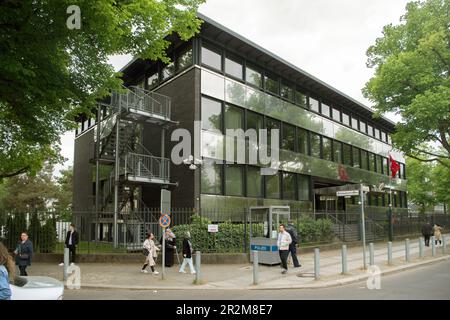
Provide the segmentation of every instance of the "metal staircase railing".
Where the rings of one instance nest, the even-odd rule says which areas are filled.
[[[148,179],[156,179],[166,181],[170,181],[170,163],[169,159],[165,158],[148,155],[129,152],[125,155],[126,169],[127,174],[136,177]]]

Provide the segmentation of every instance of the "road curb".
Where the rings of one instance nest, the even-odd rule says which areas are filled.
[[[263,290],[298,289],[319,289],[343,286],[367,280],[368,276],[367,274],[361,274],[361,275],[350,277],[345,279],[331,280],[321,283],[321,280],[313,284],[298,285],[284,286],[286,285],[267,287],[250,285],[245,287],[228,287],[214,286],[214,283],[199,285],[193,285],[188,287],[172,286],[135,286],[117,285],[95,284],[82,284],[80,289],[106,289],[129,290],[207,290],[236,290],[240,289],[249,290]],[[446,260],[450,260],[450,255],[446,255],[441,257],[429,260],[411,263],[393,268],[388,270],[381,271],[380,275],[384,275],[393,274],[412,269],[422,266],[437,263]]]

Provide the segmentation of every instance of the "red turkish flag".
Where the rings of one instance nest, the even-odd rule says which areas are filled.
[[[390,163],[391,163],[390,166],[391,170],[392,178],[396,178],[395,177],[397,173],[400,169],[400,167],[399,163],[394,160],[391,156],[392,155],[389,155]]]

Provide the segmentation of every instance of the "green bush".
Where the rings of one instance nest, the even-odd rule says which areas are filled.
[[[44,225],[41,229],[41,235],[39,243],[39,251],[42,253],[51,253],[55,252],[57,239],[56,228],[56,220],[51,218],[46,221]]]
[[[191,224],[178,225],[173,227],[172,230],[177,237],[177,247],[182,249],[182,241],[186,232],[189,231],[191,234],[191,241],[194,250],[199,250],[206,253],[211,252],[221,252],[226,253],[239,252],[243,252],[244,246],[244,235],[245,227],[243,223],[234,223],[227,221],[219,223],[219,233],[208,233],[208,224],[212,224],[210,219],[194,215]],[[294,222],[298,229],[299,237],[301,243],[321,242],[329,242],[334,238],[331,220],[325,219],[313,220],[315,219],[301,219],[298,223]],[[263,235],[263,223],[253,224],[253,234]],[[245,236],[247,245],[249,247],[249,229],[247,228]]]

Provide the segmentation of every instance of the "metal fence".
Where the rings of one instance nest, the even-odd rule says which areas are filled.
[[[53,212],[43,212],[34,214],[20,213],[0,213],[0,238],[12,251],[16,247],[22,231],[27,230],[36,252],[47,253],[63,253],[65,239],[70,223],[74,223],[79,234],[78,253],[123,253],[140,251],[146,234],[150,232],[154,233],[158,243],[162,234],[158,221],[160,214],[160,208],[152,208],[142,212],[132,212],[118,215],[118,247],[114,247],[113,240],[114,214],[110,212],[95,214],[91,212],[74,212],[71,221],[63,221],[53,218],[59,216]],[[204,252],[248,252],[250,236],[249,216],[247,211],[205,210],[199,214],[192,208],[171,209],[171,228],[176,231],[177,238],[181,240],[186,230],[193,230],[201,243],[193,244],[201,247]],[[305,246],[341,241],[348,242],[361,240],[361,214],[340,212],[320,212],[312,213],[292,211],[291,218],[298,231],[300,245]],[[420,233],[421,226],[426,222],[437,223],[446,229],[450,224],[450,215],[440,214],[413,215],[409,213],[393,215],[393,227],[394,237]],[[366,211],[366,241],[382,240],[388,238],[389,226],[388,215]],[[264,226],[263,222],[253,222],[252,231],[254,236],[263,235]],[[207,232],[207,224],[219,224],[219,233],[211,234]],[[193,223],[193,216],[201,216],[197,220]]]

